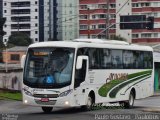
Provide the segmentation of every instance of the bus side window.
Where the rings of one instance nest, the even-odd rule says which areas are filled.
[[[75,88],[79,87],[81,83],[85,81],[86,76],[87,62],[88,61],[84,60],[83,61],[82,69],[78,70],[75,71],[75,81],[74,88]]]

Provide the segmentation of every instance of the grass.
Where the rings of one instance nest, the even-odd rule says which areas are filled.
[[[9,92],[0,92],[0,99],[8,99],[20,101],[22,100],[22,94],[18,92],[13,93]]]

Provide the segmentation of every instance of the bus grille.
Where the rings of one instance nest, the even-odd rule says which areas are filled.
[[[60,96],[57,94],[34,94],[33,96],[37,98],[56,98]]]
[[[42,105],[55,105],[56,101],[57,100],[51,100],[47,102],[43,102],[39,100],[35,100],[36,103]]]

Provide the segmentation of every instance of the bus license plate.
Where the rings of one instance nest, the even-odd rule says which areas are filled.
[[[41,98],[41,102],[49,102],[49,98]]]

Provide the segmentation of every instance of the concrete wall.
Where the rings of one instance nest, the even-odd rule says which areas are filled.
[[[13,90],[21,90],[22,75],[22,69],[19,69],[15,70],[9,70],[7,74],[4,70],[1,70],[0,72],[0,88],[3,88]]]

